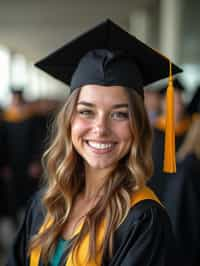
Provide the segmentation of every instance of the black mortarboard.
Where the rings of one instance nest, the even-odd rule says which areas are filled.
[[[169,76],[169,60],[159,53],[149,47],[121,28],[110,20],[105,21],[65,45],[37,63],[35,65],[52,76],[70,86],[71,90],[88,84],[105,85],[105,86],[118,85],[129,87],[134,89],[143,94],[142,88],[146,85]],[[175,74],[182,71],[181,69],[173,64],[172,67],[172,73]]]
[[[171,172],[175,171],[174,129],[173,114],[173,82],[172,75],[182,71],[180,68],[170,62],[168,58],[149,47],[139,40],[109,20],[107,20],[92,29],[84,33],[77,38],[68,43],[45,58],[35,64],[35,65],[54,77],[70,86],[71,90],[87,85],[91,84],[108,86],[117,85],[131,88],[135,90],[143,97],[143,87],[154,82],[169,76],[169,89],[168,98],[169,113],[166,125],[166,134],[167,136],[165,144],[166,148],[164,167],[165,171]]]

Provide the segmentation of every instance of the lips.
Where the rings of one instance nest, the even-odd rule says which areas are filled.
[[[111,142],[100,142],[87,140],[86,142],[89,147],[93,149],[93,150],[101,153],[108,152],[112,150],[116,144],[117,143]]]

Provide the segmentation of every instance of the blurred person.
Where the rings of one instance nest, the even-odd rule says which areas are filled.
[[[177,153],[177,157],[178,161],[177,166],[177,173],[173,176],[169,176],[164,195],[164,202],[172,222],[176,238],[179,245],[182,258],[181,265],[188,266],[188,265],[195,266],[200,265],[200,248],[199,244],[200,234],[200,214],[199,210],[200,202],[200,116],[194,120],[184,140]]]
[[[1,257],[2,259],[3,255],[9,247],[13,240],[14,235],[16,228],[16,218],[14,215],[15,212],[14,207],[14,203],[15,199],[13,196],[14,189],[11,175],[10,170],[7,166],[8,160],[7,152],[6,139],[5,125],[3,119],[3,109],[1,109],[0,112],[0,259]]]
[[[5,196],[4,192],[5,188],[4,177],[4,169],[6,162],[6,149],[4,139],[5,139],[4,126],[3,120],[2,117],[2,110],[0,107],[0,219],[3,215],[4,217],[5,210],[5,206],[4,204],[5,200]]]
[[[191,115],[192,116],[197,116],[195,115],[199,116],[200,104],[200,83],[199,86],[198,84],[194,90],[194,92],[191,99],[187,105],[186,110],[187,108],[187,113]]]
[[[152,150],[154,166],[154,171],[153,175],[150,180],[149,184],[156,192],[163,201],[164,199],[163,195],[166,189],[166,184],[168,181],[168,174],[162,172],[163,167],[164,155],[163,157],[164,152],[165,134],[165,124],[166,104],[165,100],[164,91],[166,87],[162,87],[164,88],[159,91],[162,96],[162,104],[161,102],[162,110],[161,115],[157,118],[154,124],[153,131],[153,146]],[[183,97],[183,93],[185,88],[181,82],[176,78],[174,81],[174,105],[175,127],[175,150],[177,151],[182,143],[189,128],[191,124],[191,117],[186,111],[186,107],[184,103]]]
[[[50,145],[44,156],[44,162],[46,177],[46,185],[29,204],[24,220],[16,237],[7,265],[11,266],[18,265],[67,265],[92,266],[96,265],[135,266],[160,266],[177,265],[174,239],[170,222],[164,207],[154,193],[146,186],[146,182],[152,172],[151,147],[151,128],[144,105],[143,86],[168,75],[169,71],[169,62],[165,57],[151,49],[123,30],[110,20],[106,20],[39,62],[37,66],[49,74],[56,77],[70,86],[70,94],[58,115],[53,130],[53,134]],[[182,71],[178,67],[172,65],[175,73]],[[153,67],[149,70],[151,63]],[[154,72],[151,77],[152,68]]]
[[[159,92],[154,89],[149,88],[144,90],[144,94],[145,106],[147,110],[148,115],[151,125],[155,125],[154,124],[156,120],[160,114],[161,110],[161,96]]]
[[[32,102],[26,102],[23,95],[23,89],[19,88],[12,88],[11,104],[4,111],[2,109],[0,125],[0,178],[0,198],[0,247],[2,247],[3,252],[6,253],[12,241],[20,220],[23,215],[23,210],[29,197],[32,195],[37,188],[42,174],[41,158],[44,151],[46,134],[47,134],[47,117],[49,118],[54,110],[58,106],[59,102],[54,100],[39,100]],[[28,145],[24,149],[23,145]],[[16,161],[17,165],[12,162]],[[25,164],[24,162],[29,162]]]
[[[178,149],[182,142],[184,138],[184,136],[189,128],[191,123],[191,117],[187,111],[187,108],[184,102],[183,95],[186,89],[184,85],[182,83],[178,78],[175,78],[174,83],[174,116],[175,124],[176,144],[176,150]],[[166,87],[163,87],[163,88],[159,90],[159,92],[161,96],[161,113],[160,115],[155,122],[155,130],[156,137],[164,132],[165,126],[166,107],[166,103],[165,94]]]
[[[4,110],[3,114],[3,118],[5,130],[5,141],[7,157],[7,163],[6,168],[11,176],[13,185],[12,201],[15,205],[14,209],[15,211],[15,215],[23,209],[28,199],[31,195],[37,188],[37,182],[34,177],[30,175],[29,169],[35,164],[37,164],[37,156],[35,126],[35,115],[30,106],[28,102],[24,99],[23,88],[11,88],[11,102],[9,106]]]
[[[188,129],[190,125],[191,119],[192,118],[188,115],[186,106],[184,102],[183,95],[184,91],[185,93],[185,88],[181,82],[176,78],[174,81],[174,109],[175,127],[176,135],[179,136],[183,135]],[[162,113],[160,119],[159,117],[156,123],[156,126],[159,130],[159,126],[162,130],[162,125],[164,128],[166,108],[164,93],[165,89],[164,88],[160,90],[160,94],[163,96],[162,99]],[[181,143],[178,143],[178,147],[180,144]],[[163,126],[162,124],[163,122]]]

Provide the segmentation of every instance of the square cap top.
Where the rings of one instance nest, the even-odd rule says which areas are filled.
[[[154,82],[169,76],[169,66],[170,62],[168,58],[148,46],[136,38],[108,19],[107,20],[97,25],[97,26],[82,34],[48,56],[36,63],[37,68],[38,67],[55,78],[65,83],[71,87],[71,90],[81,86],[91,84],[112,86],[110,85],[119,85],[129,87],[139,91],[143,91],[143,87]],[[176,74],[183,71],[179,67],[172,63],[172,75]]]

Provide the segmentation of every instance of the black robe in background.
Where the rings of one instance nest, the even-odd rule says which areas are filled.
[[[32,178],[29,174],[29,168],[32,163],[38,160],[38,156],[37,134],[37,127],[35,117],[31,116],[19,121],[14,121],[4,120],[5,133],[6,135],[5,139],[5,143],[7,151],[7,166],[11,169],[15,198],[15,205],[16,211],[21,208],[23,208],[26,204],[31,195],[36,191],[37,187],[38,180]]]
[[[156,202],[152,200],[143,200],[137,204],[130,210],[128,215],[123,224],[117,230],[114,237],[114,255],[111,260],[105,254],[102,265],[105,266],[165,266],[180,265],[178,261],[178,256],[172,231],[171,224],[164,208]],[[8,259],[7,266],[29,266],[29,259],[27,256],[27,248],[28,242],[33,235],[37,233],[44,219],[45,215],[44,209],[41,204],[40,196],[37,196],[29,205],[26,212],[24,220],[17,235]],[[43,265],[41,261],[39,266]]]
[[[165,135],[163,130],[155,127],[154,129],[153,127],[153,138],[152,155],[154,166],[154,171],[153,175],[149,181],[149,186],[156,192],[162,203],[164,200],[164,195],[169,176],[172,177],[176,175],[172,174],[168,174],[163,172],[164,151],[164,141]],[[185,137],[185,136],[186,131],[184,134],[175,136],[175,147],[176,151],[178,150],[182,143]]]
[[[8,177],[5,176],[5,167],[6,167],[8,163],[8,159],[7,148],[5,140],[6,138],[5,126],[4,121],[0,119],[0,218],[3,216],[8,216],[12,215],[13,211],[13,209],[14,208],[10,207],[14,205],[11,203],[10,205],[10,201],[12,202],[12,194],[9,192],[12,192],[12,185],[13,185],[11,181]],[[8,201],[8,195],[11,196]]]
[[[177,164],[177,174],[174,176],[169,176],[168,181],[164,195],[164,200],[167,210],[172,222],[176,238],[180,248],[182,260],[182,266],[199,266],[200,264],[200,207],[200,160],[193,154],[189,154],[185,159]]]

